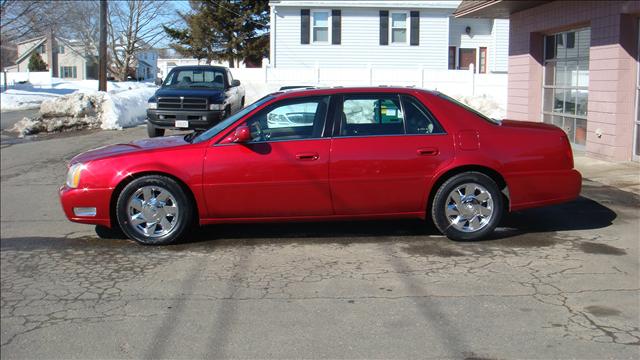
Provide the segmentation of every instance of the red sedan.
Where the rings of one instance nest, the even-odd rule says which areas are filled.
[[[72,221],[122,229],[127,236],[143,244],[167,244],[182,238],[191,226],[219,223],[394,218],[431,218],[438,229],[448,237],[457,240],[477,240],[492,232],[505,212],[569,201],[578,197],[581,186],[581,174],[574,169],[572,151],[566,135],[560,128],[541,123],[492,120],[440,93],[416,89],[379,87],[375,88],[348,88],[310,89],[270,94],[204,132],[142,140],[90,150],[71,159],[66,184],[59,190],[64,213]]]

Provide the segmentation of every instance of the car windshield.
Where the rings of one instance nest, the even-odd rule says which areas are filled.
[[[268,95],[247,106],[235,114],[225,119],[211,128],[203,132],[194,138],[192,142],[197,143],[208,140],[215,136],[232,124],[252,111],[257,108],[271,100],[274,96]]]
[[[490,118],[471,107],[442,93],[437,92],[437,95],[442,98],[459,106],[475,114],[480,117],[484,120],[493,124],[500,125],[502,124],[501,120]]]
[[[223,70],[213,69],[174,69],[167,77],[162,87],[177,88],[199,88],[224,89],[224,74]]]

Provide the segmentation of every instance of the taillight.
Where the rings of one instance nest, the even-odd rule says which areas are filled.
[[[566,134],[564,134],[561,136],[565,149],[565,155],[567,159],[567,164],[570,169],[574,168],[574,162],[571,144],[570,143]]]

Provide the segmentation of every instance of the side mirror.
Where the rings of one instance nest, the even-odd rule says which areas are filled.
[[[236,143],[245,143],[251,141],[252,139],[249,127],[244,125],[242,125],[237,128],[236,127],[235,133],[233,137],[233,142]]]
[[[160,86],[161,86],[163,82],[161,78],[156,78],[155,83],[155,85]]]
[[[234,79],[231,84],[232,87],[235,87],[240,85],[241,84],[239,80],[235,79]]]

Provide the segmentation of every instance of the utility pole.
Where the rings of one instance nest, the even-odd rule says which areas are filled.
[[[99,91],[107,91],[107,6],[108,8],[107,0],[100,0],[100,29],[99,52]]]

